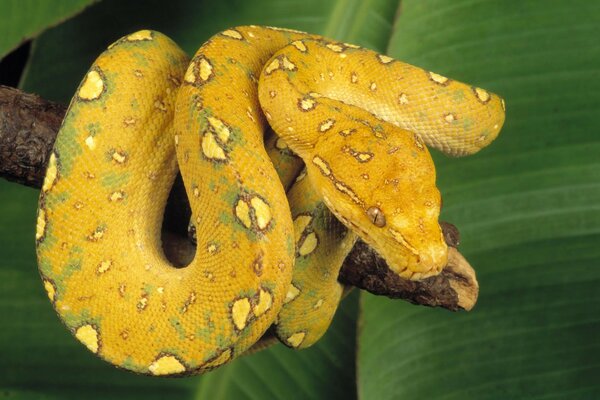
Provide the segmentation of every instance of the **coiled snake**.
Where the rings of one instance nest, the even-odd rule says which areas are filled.
[[[336,279],[341,263],[358,236],[377,250],[400,276],[416,280],[439,273],[446,263],[447,251],[438,222],[440,195],[435,185],[435,168],[425,144],[455,156],[474,153],[496,138],[504,121],[504,102],[495,95],[356,46],[286,29],[249,26],[225,30],[208,40],[190,61],[178,46],[159,32],[143,30],[116,41],[95,61],[74,96],[52,152],[40,198],[36,234],[39,269],[49,297],[63,322],[88,349],[115,365],[143,374],[168,375],[199,373],[222,365],[250,348],[273,323],[279,340],[294,348],[310,346],[327,330],[343,291]],[[160,231],[166,199],[179,167],[185,183],[197,236],[197,252],[189,267],[174,269],[162,253]],[[278,135],[264,140],[269,124]]]

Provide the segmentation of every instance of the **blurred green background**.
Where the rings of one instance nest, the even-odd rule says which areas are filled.
[[[146,378],[117,370],[96,358],[70,336],[57,319],[40,285],[34,254],[34,233],[37,191],[0,180],[0,398],[67,399],[71,398],[174,399],[360,398],[365,399],[600,399],[600,99],[600,1],[593,0],[205,0],[134,1],[114,0],[1,0],[0,5],[0,58],[31,38],[31,46],[19,50],[28,57],[20,87],[66,104],[93,59],[110,43],[124,34],[146,27],[165,32],[191,54],[206,38],[228,27],[243,24],[265,24],[305,30],[372,48],[397,58],[501,94],[507,103],[507,122],[499,139],[489,148],[468,159],[449,159],[435,153],[439,185],[444,197],[443,219],[454,222],[463,233],[461,251],[476,269],[481,288],[479,302],[470,314],[421,307],[357,292],[345,300],[327,337],[312,349],[296,352],[277,346],[200,377],[177,379]],[[0,83],[9,81],[7,69],[1,69]]]

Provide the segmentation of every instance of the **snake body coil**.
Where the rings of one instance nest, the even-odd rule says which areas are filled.
[[[47,294],[63,322],[87,348],[112,364],[143,374],[174,375],[197,373],[218,367],[249,349],[274,322],[278,337],[290,347],[308,347],[326,331],[343,291],[336,279],[339,267],[358,235],[379,251],[399,275],[415,280],[438,273],[446,262],[446,249],[438,222],[440,196],[435,184],[435,169],[425,143],[455,156],[476,152],[496,138],[504,119],[503,102],[497,96],[358,47],[299,32],[251,25],[222,31],[205,43],[191,60],[169,39],[156,31],[140,31],[118,40],[96,60],[74,96],[52,152],[41,194],[36,234],[39,267]],[[197,233],[197,253],[188,267],[174,269],[161,251],[160,234],[163,209],[179,165],[184,180]],[[263,142],[269,123],[279,136]],[[299,155],[306,165],[306,172],[295,178],[302,166]]]

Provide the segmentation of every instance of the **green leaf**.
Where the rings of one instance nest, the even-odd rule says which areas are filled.
[[[4,0],[0,2],[0,13],[2,20],[0,27],[0,59],[24,41],[32,38],[48,28],[55,25],[76,14],[92,3],[98,0],[56,0],[52,1],[36,0]]]
[[[393,56],[504,95],[507,107],[507,123],[499,138],[490,148],[471,158],[450,159],[435,155],[439,181],[444,200],[444,219],[454,222],[462,232],[462,251],[476,269],[481,288],[479,302],[474,311],[457,315],[438,310],[425,309],[371,296],[363,296],[358,361],[360,398],[368,399],[511,399],[524,398],[591,399],[600,396],[600,343],[597,336],[600,329],[600,248],[600,120],[597,113],[600,100],[600,3],[586,0],[561,1],[555,0],[482,1],[468,0],[404,0],[400,19],[389,49]]]
[[[164,33],[175,41],[191,56],[203,42],[213,35],[229,27],[250,24],[279,26],[321,34],[340,40],[352,41],[377,50],[384,50],[388,43],[393,20],[399,0],[337,0],[333,1],[311,0],[288,0],[284,2],[273,0],[234,0],[226,2],[214,1],[172,0],[166,8],[163,0],[145,1],[142,8],[139,2],[107,0],[89,9],[77,19],[68,22],[42,36],[39,40],[35,41],[31,59],[22,88],[27,91],[33,91],[48,99],[68,103],[82,77],[97,56],[116,39],[140,29],[154,29]],[[111,22],[110,29],[106,29],[107,20]]]
[[[0,243],[9,243],[10,253],[0,259],[0,297],[0,317],[6,318],[0,333],[0,388],[17,397],[81,398],[83,393],[88,398],[206,398],[356,398],[355,354],[357,294],[346,299],[326,336],[313,348],[301,351],[292,351],[280,345],[257,354],[242,358],[205,376],[173,380],[142,377],[118,370],[96,358],[72,338],[60,323],[45,296],[36,268],[33,242],[37,192],[0,181]],[[244,24],[260,24],[295,28],[353,42],[383,51],[388,43],[399,0],[316,0],[200,1],[191,0],[145,1],[106,0],[89,8],[79,16],[45,33],[35,40],[23,87],[46,98],[67,103],[90,64],[113,41],[126,34],[142,28],[156,29],[169,35],[190,54],[213,34],[229,27]]]

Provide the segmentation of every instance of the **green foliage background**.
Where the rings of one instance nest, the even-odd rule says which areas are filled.
[[[295,353],[280,346],[239,360],[206,376],[172,380],[135,376],[104,364],[72,339],[59,322],[45,296],[36,271],[33,243],[37,192],[2,181],[0,189],[0,397],[57,399],[74,398],[251,398],[476,399],[555,398],[586,399],[600,397],[600,291],[600,121],[600,2],[589,0],[327,0],[131,1],[103,0],[36,38],[21,87],[66,104],[93,59],[112,41],[141,27],[162,30],[191,54],[209,36],[232,25],[265,24],[301,29],[369,47],[406,61],[499,93],[507,100],[507,121],[501,136],[490,148],[471,158],[451,159],[435,154],[439,184],[444,197],[444,218],[458,225],[464,238],[461,250],[476,268],[482,292],[473,312],[456,314],[441,310],[418,307],[362,293],[346,299],[329,334],[313,349]],[[0,57],[24,39],[82,10],[91,1],[61,2],[4,0],[0,6]]]

